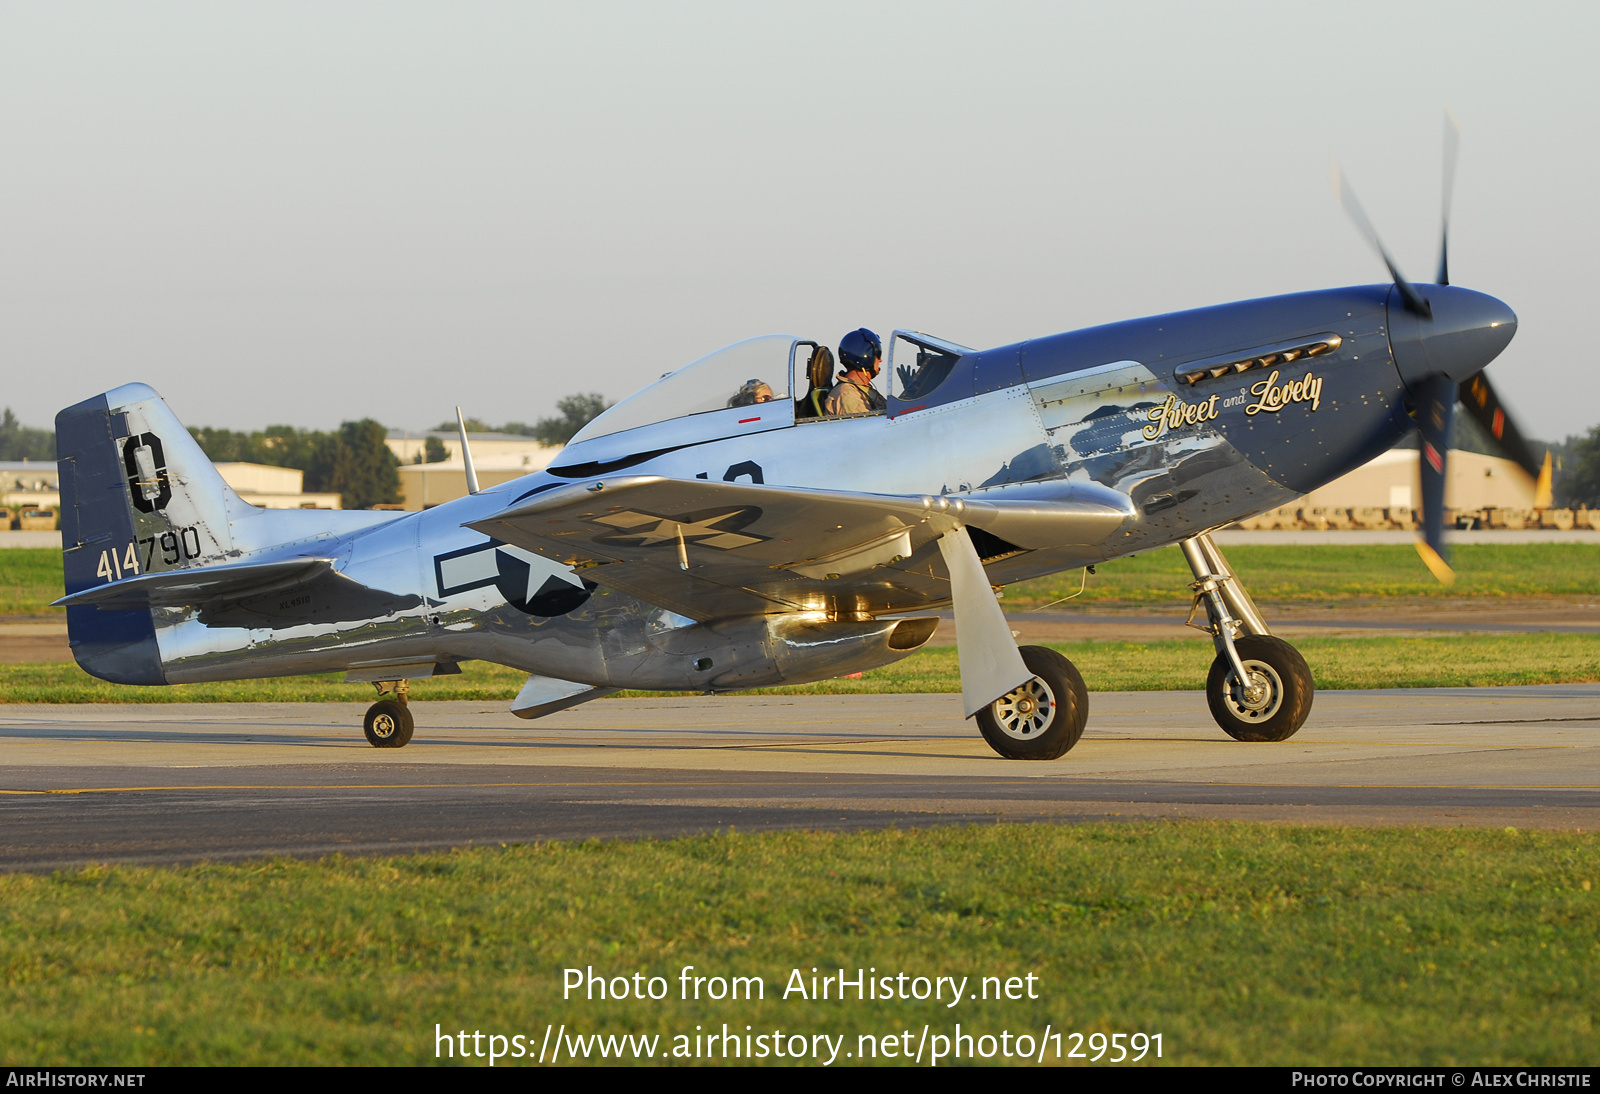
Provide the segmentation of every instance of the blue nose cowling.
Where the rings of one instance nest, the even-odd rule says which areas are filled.
[[[1430,319],[1407,311],[1397,290],[1391,290],[1387,304],[1390,346],[1403,382],[1415,394],[1428,378],[1442,375],[1459,384],[1479,372],[1503,351],[1517,330],[1517,316],[1504,302],[1486,294],[1449,285],[1415,285],[1417,291],[1429,302],[1433,313]]]

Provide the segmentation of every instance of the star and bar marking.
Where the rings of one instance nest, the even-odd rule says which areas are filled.
[[[681,535],[683,542],[724,550],[732,550],[765,541],[768,537],[749,534],[738,530],[760,518],[761,510],[747,506],[706,515],[690,514],[677,518],[633,510],[626,510],[591,519],[595,522],[617,530],[601,537],[596,542],[628,546],[649,546],[677,543]]]

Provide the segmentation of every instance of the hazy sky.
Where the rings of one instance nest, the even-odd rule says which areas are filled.
[[[915,4],[0,4],[0,401],[37,426],[65,405],[131,379],[153,383],[186,422],[248,429],[278,422],[325,428],[356,416],[421,429],[464,410],[491,421],[534,420],[575,390],[622,397],[663,371],[736,339],[779,330],[834,343],[854,326],[921,328],[976,347],[1236,298],[1385,280],[1383,267],[1344,218],[1327,184],[1335,153],[1404,271],[1426,281],[1437,263],[1442,111],[1451,106],[1464,129],[1450,247],[1452,281],[1498,295],[1519,312],[1519,335],[1489,373],[1532,435],[1556,437],[1600,422],[1592,347],[1600,154],[1600,4]]]

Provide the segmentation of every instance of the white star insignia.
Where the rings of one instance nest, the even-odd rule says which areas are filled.
[[[681,534],[685,542],[728,550],[760,542],[765,537],[753,536],[719,529],[714,526],[741,511],[731,510],[695,522],[679,521],[637,511],[625,510],[621,512],[595,518],[595,522],[615,528],[638,546],[646,546],[676,542]]]

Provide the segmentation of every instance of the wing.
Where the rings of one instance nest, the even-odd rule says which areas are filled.
[[[1030,501],[871,494],[635,475],[558,487],[468,527],[581,570],[584,577],[695,619],[794,611],[826,611],[832,614],[872,614],[917,608],[952,600],[949,577],[936,540],[956,527],[978,528],[1000,542],[1001,552],[1079,546],[1089,553],[1135,510],[1121,495],[1096,500]]]

